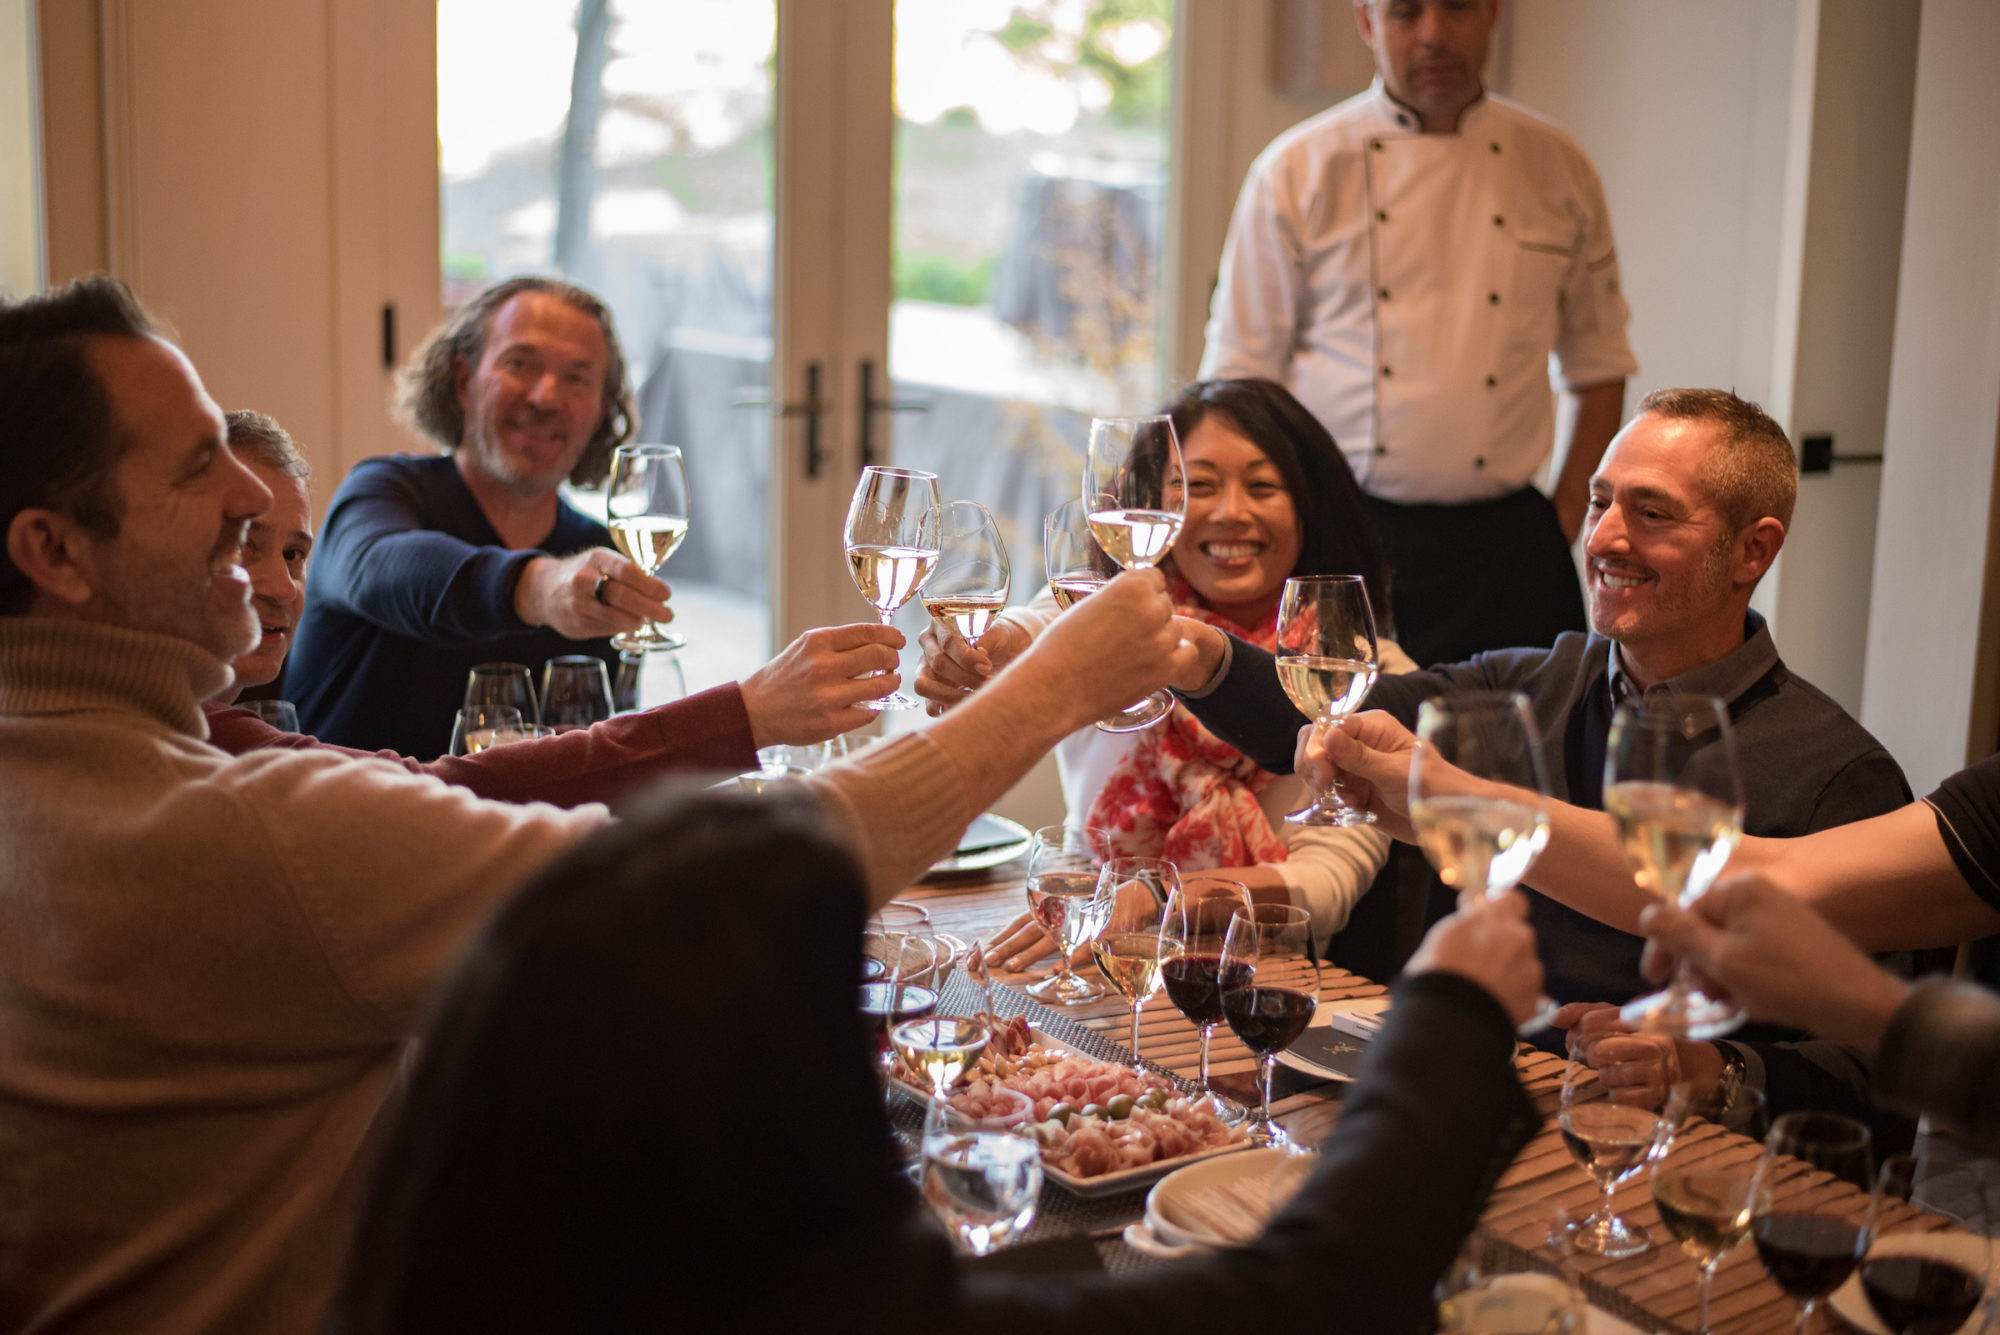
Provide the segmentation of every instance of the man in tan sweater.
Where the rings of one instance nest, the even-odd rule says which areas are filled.
[[[340,1263],[370,1139],[434,984],[472,930],[523,879],[608,817],[604,810],[492,804],[391,764],[305,750],[230,757],[208,745],[200,703],[230,685],[228,663],[256,639],[240,545],[270,494],[224,445],[222,418],[189,363],[115,282],[96,280],[0,309],[0,967],[0,1328],[25,1331],[304,1332],[314,1329]],[[1190,669],[1157,575],[1116,580],[950,718],[809,781],[848,821],[878,902],[905,884],[1060,736]]]

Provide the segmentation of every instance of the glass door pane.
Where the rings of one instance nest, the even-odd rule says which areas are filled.
[[[897,463],[938,472],[943,495],[983,501],[1000,521],[1013,558],[1016,602],[1030,599],[1041,585],[1041,516],[1076,493],[1089,416],[1151,410],[1162,398],[1162,249],[1169,155],[1173,0],[898,0],[896,8],[896,127],[894,283],[889,362],[899,402],[892,434]]]
[[[638,388],[641,442],[676,444],[684,449],[693,504],[689,535],[664,572],[687,646],[676,655],[651,654],[642,697],[650,704],[672,697],[670,658],[677,658],[690,691],[745,676],[770,654],[771,414],[762,406],[772,378],[772,127],[776,0],[439,0],[439,97],[445,302],[453,306],[490,283],[524,272],[561,272],[601,295],[612,309]],[[602,517],[602,496],[578,495],[575,502]]]

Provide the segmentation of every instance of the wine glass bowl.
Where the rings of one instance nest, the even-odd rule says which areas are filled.
[[[510,707],[518,711],[522,722],[542,723],[539,705],[529,668],[522,664],[509,662],[493,662],[478,665],[470,670],[462,706],[468,709],[491,707]]]
[[[1142,1006],[1161,987],[1162,913],[1169,897],[1180,890],[1180,878],[1174,862],[1158,857],[1128,856],[1107,859],[1101,868],[1091,911],[1098,924],[1091,943],[1096,965],[1130,1003],[1132,1015],[1130,1048],[1135,1060],[1140,1056],[1139,1029]]]
[[[1089,509],[1081,499],[1063,502],[1044,517],[1043,536],[1044,570],[1057,606],[1065,611],[1111,578],[1117,569],[1098,545],[1089,525]]]
[[[1225,1106],[1210,1083],[1210,1044],[1214,1029],[1224,1022],[1222,995],[1226,978],[1223,968],[1223,947],[1230,922],[1239,910],[1247,912],[1251,905],[1248,889],[1240,882],[1208,877],[1184,880],[1180,888],[1170,895],[1162,914],[1160,932],[1161,980],[1173,1005],[1199,1030],[1201,1038],[1199,1080],[1203,1095],[1218,1107]],[[1232,1116],[1241,1114],[1232,1104],[1228,1109]]]
[[[1285,582],[1279,610],[1275,655],[1280,686],[1297,709],[1323,728],[1335,726],[1358,706],[1374,684],[1380,666],[1376,628],[1364,581],[1355,575],[1293,577]],[[1373,823],[1374,815],[1347,806],[1336,794],[1326,794],[1285,817],[1291,823],[1312,826],[1341,826]]]
[[[1986,1296],[1992,1264],[1991,1228],[1995,1222],[1992,1165],[1974,1161],[1952,1162],[1949,1152],[1931,1156],[1897,1155],[1885,1157],[1872,1194],[1867,1241],[1858,1269],[1859,1286],[1869,1309],[1893,1335],[1950,1335],[1962,1327],[1978,1330],[1970,1319]],[[1940,1227],[1939,1214],[1948,1214],[1960,1227]]]
[[[1650,1191],[1661,1219],[1699,1272],[1699,1324],[1695,1335],[1711,1335],[1710,1296],[1714,1275],[1724,1257],[1748,1237],[1752,1220],[1769,1189],[1758,1161],[1719,1155],[1699,1131],[1709,1124],[1693,1114],[1688,1085],[1675,1085],[1668,1095],[1661,1138],[1650,1154]],[[1756,1122],[1763,1101],[1761,1092],[1745,1088],[1737,1090],[1738,1113]]]
[[[1607,740],[1603,797],[1639,886],[1662,899],[1686,907],[1706,892],[1741,839],[1744,807],[1743,791],[1727,705],[1712,697],[1660,691],[1618,706]],[[1744,1012],[1732,1004],[1702,993],[1683,964],[1677,964],[1666,989],[1626,1004],[1620,1016],[1634,1028],[1701,1040],[1718,1038],[1741,1024]]]
[[[1031,840],[1025,888],[1031,917],[1057,945],[1056,973],[1024,989],[1029,995],[1047,1003],[1069,1005],[1097,1000],[1105,994],[1102,987],[1073,973],[1071,955],[1091,941],[1098,923],[1092,912],[1102,861],[1101,851],[1109,847],[1109,833],[1095,828],[1080,826],[1051,826],[1038,829]]]
[[[666,445],[624,445],[614,450],[606,490],[608,526],[617,549],[647,574],[657,576],[688,534],[691,509],[684,460],[680,448]],[[613,636],[612,644],[622,651],[647,652],[682,648],[688,641],[678,632],[649,621],[635,631]]]
[[[967,1017],[932,1017],[898,1023],[890,1033],[890,1043],[907,1075],[927,1087],[932,1096],[943,1097],[968,1073],[992,1040],[992,1028],[982,1019]]]
[[[1127,570],[1151,569],[1168,555],[1185,522],[1186,487],[1179,441],[1170,415],[1093,418],[1080,496],[1089,528],[1104,556]],[[1174,698],[1165,691],[1158,691],[1096,725],[1106,732],[1132,732],[1152,726],[1173,710]]]
[[[541,693],[543,722],[560,732],[587,727],[610,718],[614,712],[609,676],[604,661],[590,655],[562,655],[549,660],[545,666]]]
[[[1254,904],[1234,914],[1225,935],[1220,967],[1223,1017],[1237,1038],[1261,1059],[1262,1113],[1249,1125],[1247,1138],[1253,1145],[1289,1145],[1290,1135],[1271,1118],[1270,1101],[1276,1055],[1302,1034],[1316,1009],[1319,993],[1319,970],[1313,947],[1310,914],[1291,905]]]
[[[915,470],[871,466],[863,470],[853,493],[844,528],[845,551],[854,584],[885,626],[892,624],[895,613],[923,587],[939,559],[937,475]],[[901,691],[859,702],[860,707],[878,711],[920,709],[921,702]]]
[[[1038,1143],[1027,1117],[975,1118],[956,1111],[944,1098],[933,1098],[928,1109],[921,1143],[922,1195],[958,1246],[976,1256],[985,1256],[1028,1227],[1034,1216],[1043,1176]]]
[[[520,711],[510,706],[469,706],[456,712],[449,750],[451,756],[467,756],[476,755],[492,747],[524,739],[527,735]]]
[[[1008,601],[1011,579],[1010,562],[994,516],[980,503],[962,499],[937,506],[936,534],[938,545],[938,561],[921,588],[924,610],[936,621],[947,626],[969,645],[975,645]]]

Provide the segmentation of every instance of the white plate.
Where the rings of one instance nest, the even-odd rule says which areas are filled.
[[[1876,1239],[1868,1254],[1922,1255],[1952,1262],[1976,1273],[1989,1262],[1984,1240],[1958,1231],[1927,1234],[1892,1234]],[[1871,1335],[1893,1335],[1876,1316],[1863,1290],[1857,1269],[1829,1298],[1831,1306],[1848,1323]],[[1981,1307],[1977,1307],[1960,1330],[1976,1329],[1982,1318]],[[1996,1276],[1989,1270],[1986,1281],[1989,1295],[1994,1289]]]
[[[1246,1189],[1258,1199],[1268,1201],[1272,1174],[1277,1164],[1289,1156],[1283,1150],[1266,1147],[1251,1149],[1221,1161],[1203,1162],[1176,1169],[1159,1182],[1148,1195],[1144,1223],[1156,1238],[1170,1246],[1234,1247],[1244,1245],[1249,1239],[1229,1238],[1213,1231],[1184,1209],[1184,1203],[1201,1194],[1231,1183]]]
[[[972,827],[984,831],[975,846],[967,847],[962,838],[961,849],[933,864],[925,874],[925,878],[991,869],[1023,856],[1032,840],[1031,832],[1016,822],[987,812]],[[987,888],[984,882],[976,888]],[[966,837],[973,835],[969,828]]]

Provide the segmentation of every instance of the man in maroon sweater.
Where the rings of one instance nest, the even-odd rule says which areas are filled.
[[[649,710],[622,715],[588,729],[425,763],[387,751],[371,753],[331,747],[353,755],[375,754],[497,801],[547,801],[561,806],[610,801],[671,770],[748,770],[760,745],[816,743],[869,722],[874,716],[853,703],[881,691],[881,679],[856,680],[874,671],[895,668],[894,651],[874,642],[873,625],[810,630],[752,676]],[[327,747],[314,739],[278,730],[233,702],[241,690],[274,681],[282,669],[303,606],[306,566],[313,542],[307,461],[280,424],[259,412],[228,413],[229,445],[273,494],[273,506],[252,524],[244,556],[261,633],[257,646],[233,662],[236,688],[204,705],[213,745],[233,754],[269,747]]]

